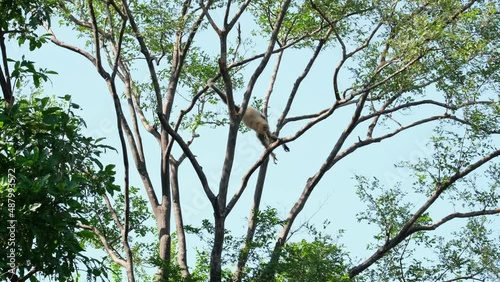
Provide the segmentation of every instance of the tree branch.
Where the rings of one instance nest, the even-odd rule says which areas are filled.
[[[93,31],[96,56],[96,64],[99,74],[105,79],[113,99],[116,116],[117,126],[122,152],[122,159],[124,167],[124,223],[121,229],[121,240],[127,259],[126,269],[128,280],[130,282],[134,282],[135,278],[133,264],[133,255],[128,241],[130,214],[129,169],[129,165],[127,147],[123,131],[124,128],[127,127],[125,118],[122,111],[115,83],[115,77],[120,55],[121,44],[119,45],[113,69],[114,73],[110,76],[103,68],[100,52],[100,42],[97,21],[93,5],[93,0],[89,0],[88,2],[90,14],[92,22]],[[123,36],[124,28],[124,24],[122,24],[121,34],[119,39],[120,43]],[[134,142],[131,142],[134,146],[133,150],[137,153],[137,149]],[[131,132],[130,133],[129,138],[134,141],[134,139]]]
[[[239,254],[236,269],[233,275],[233,282],[241,281],[248,258],[249,251],[251,247],[257,226],[257,216],[260,210],[260,205],[266,176],[267,172],[267,168],[269,163],[269,158],[265,158],[260,168],[255,188],[252,207],[250,213],[248,220],[247,233]]]
[[[416,232],[423,231],[432,231],[436,229],[442,225],[456,218],[467,218],[480,216],[484,215],[488,215],[499,214],[500,212],[500,208],[495,208],[495,209],[475,211],[471,212],[462,213],[458,212],[450,214],[435,223],[430,225],[420,226],[412,226],[408,231],[408,236]]]
[[[11,84],[10,77],[10,73],[8,65],[8,61],[7,52],[5,44],[4,32],[0,28],[0,46],[2,57],[2,61],[4,72],[0,66],[0,84],[3,94],[7,106],[12,106],[14,102],[13,91]]]
[[[200,0],[199,3],[204,15],[208,18],[207,19],[212,27],[216,33],[220,36],[222,32],[220,28],[217,25],[211,16],[208,10],[210,5],[212,4],[213,0],[209,0],[207,1],[207,5],[205,5],[203,0]]]
[[[182,213],[180,198],[180,193],[178,177],[178,163],[171,161],[170,164],[170,172],[172,192],[172,199],[175,222],[178,242],[177,245],[178,248],[177,253],[177,259],[181,273],[182,277],[186,279],[190,277],[187,261],[187,250],[185,232]]]
[[[227,18],[229,10],[229,5],[228,6],[227,12],[225,20],[225,27],[227,30],[231,30],[248,6],[250,4],[251,0],[246,0],[240,7],[236,14],[235,15],[232,19],[230,23],[227,24]],[[228,3],[232,2],[230,1],[228,1]]]
[[[455,173],[442,182],[437,184],[434,194],[430,196],[426,202],[419,208],[405,224],[398,233],[398,234],[382,246],[371,256],[359,265],[352,267],[349,271],[350,277],[354,277],[369,267],[377,261],[390,250],[406,238],[416,231],[412,231],[416,222],[421,216],[439,197],[443,192],[458,180],[463,178],[483,165],[497,157],[500,156],[500,149],[493,152],[474,163],[473,163],[463,170]],[[443,223],[459,216],[459,212],[456,215],[443,222]]]
[[[75,224],[81,228],[91,231],[97,236],[103,246],[105,250],[113,261],[115,263],[125,268],[126,268],[127,262],[124,260],[118,257],[113,249],[108,243],[106,238],[102,235],[98,229],[93,226],[86,225],[79,223]]]
[[[110,201],[108,196],[105,194],[104,193],[103,197],[105,201],[107,207],[116,225],[120,231],[121,232],[123,232],[124,228],[118,216],[116,211],[113,207]]]
[[[170,126],[166,120],[165,116],[162,113],[158,113],[159,120],[168,133],[176,142],[179,145],[190,161],[193,167],[199,178],[202,185],[204,191],[211,203],[215,206],[216,197],[211,190],[208,184],[208,181],[201,167],[197,161],[195,157],[187,145],[182,139]]]
[[[334,29],[330,28],[324,37],[318,41],[318,43],[314,52],[303,71],[297,78],[295,81],[284,110],[283,111],[277,122],[277,133],[284,126],[286,117],[288,115],[297,92],[303,80],[308,74],[316,60],[324,45],[328,39],[330,35],[333,30]]]
[[[424,119],[422,119],[414,122],[405,126],[402,126],[392,132],[386,134],[375,138],[368,138],[355,143],[348,148],[341,152],[337,154],[337,155],[334,159],[333,164],[336,163],[359,148],[369,145],[369,144],[381,142],[381,141],[392,137],[408,129],[437,120],[443,119],[449,116],[445,114],[443,115],[432,116]]]
[[[34,266],[28,273],[18,280],[16,281],[18,282],[22,282],[26,281],[32,277],[35,273],[39,271],[39,268],[36,266]]]
[[[93,0],[88,0],[88,6],[92,22],[93,37],[95,49],[95,55],[96,61],[95,65],[97,68],[99,74],[105,79],[109,79],[110,75],[104,69],[102,65],[101,55],[100,48],[100,42],[97,21],[95,16],[95,12],[93,6]]]
[[[313,32],[308,34],[303,35],[300,37],[296,39],[291,41],[285,45],[275,49],[272,52],[272,54],[275,54],[294,46],[300,42],[305,39],[313,36],[322,30],[323,30],[323,27],[320,27]],[[259,54],[246,59],[244,59],[238,62],[234,62],[230,64],[226,67],[230,70],[234,68],[242,66],[260,58],[263,58],[266,54],[266,52]]]
[[[273,72],[272,73],[269,84],[268,89],[264,98],[262,108],[262,112],[263,116],[267,119],[268,115],[268,106],[270,97],[273,91],[277,76],[281,63],[284,52],[285,51],[282,51],[278,53],[278,54]]]
[[[162,100],[161,95],[161,90],[155,68],[154,69],[153,61],[145,42],[143,37],[140,31],[127,2],[127,0],[122,0],[122,4],[135,36],[139,44],[141,53],[145,56],[146,61],[151,78],[156,98],[157,105],[156,112],[161,111]]]
[[[97,67],[96,61],[97,63],[97,60],[90,53],[83,50],[77,47],[58,40],[56,36],[50,27],[45,23],[42,25],[51,36],[51,42],[60,47],[67,49],[80,55],[81,55],[89,60],[93,65]]]

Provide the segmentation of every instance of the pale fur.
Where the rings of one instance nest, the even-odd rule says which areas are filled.
[[[254,108],[249,106],[246,110],[242,119],[244,125],[249,128],[255,131],[258,139],[260,140],[263,146],[267,149],[271,143],[275,142],[278,138],[271,133],[269,125],[266,119],[261,112]],[[210,80],[208,84],[220,97],[223,102],[227,105],[227,98],[223,92],[215,86],[211,80]],[[271,151],[271,156],[273,160],[275,164],[277,161],[276,155]],[[287,153],[290,149],[283,143],[283,148]],[[236,112],[240,110],[240,107],[235,105]]]

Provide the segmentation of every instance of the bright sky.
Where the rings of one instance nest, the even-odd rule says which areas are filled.
[[[324,220],[331,220],[329,232],[334,233],[340,229],[347,229],[341,241],[355,258],[364,259],[372,252],[366,252],[366,244],[372,241],[373,226],[357,222],[355,215],[365,207],[356,197],[354,174],[378,177],[383,185],[392,185],[399,180],[408,191],[413,180],[407,177],[407,171],[394,168],[393,164],[399,161],[413,161],[420,157],[430,156],[431,151],[424,146],[431,131],[430,125],[402,133],[395,138],[363,148],[343,160],[328,172],[314,191],[302,213],[298,217],[295,227],[308,220],[320,227]],[[16,42],[8,42],[10,58],[19,58],[22,54],[36,62],[38,67],[57,71],[59,75],[51,77],[51,83],[45,84],[45,94],[59,96],[71,93],[73,101],[84,108],[79,113],[87,123],[87,133],[96,138],[106,137],[106,143],[119,149],[115,117],[112,101],[105,84],[89,61],[78,55],[50,44],[34,52],[19,49]],[[340,110],[336,114],[295,141],[288,144],[292,152],[286,153],[279,147],[275,151],[280,162],[276,165],[270,163],[261,207],[269,205],[276,208],[284,218],[302,191],[308,178],[316,173],[352,114],[347,110]],[[338,60],[338,53],[332,50],[322,54],[301,87],[290,116],[317,112],[332,103],[332,72]],[[199,129],[200,136],[191,147],[206,172],[212,189],[217,189],[225,148],[228,127],[213,129],[207,127]],[[202,219],[212,219],[212,210],[187,159],[181,168],[181,195],[185,223],[199,227]],[[312,52],[295,51],[284,56],[280,74],[270,104],[270,121],[273,127],[296,78],[302,71]],[[235,163],[231,181],[230,198],[240,184],[241,177],[262,153],[263,149],[253,133],[239,135]],[[245,192],[230,216],[226,228],[234,230],[235,234],[243,234],[252,201],[256,172]],[[159,183],[159,149],[155,140],[144,131],[143,140],[147,151],[148,167],[158,191]],[[275,66],[272,58],[254,91],[256,97],[262,98],[268,86],[271,70]],[[54,25],[53,29],[59,39],[71,44],[79,44],[75,34]],[[304,123],[287,125],[281,132],[282,137],[292,135]],[[121,163],[121,156],[111,152],[104,157],[103,163]],[[131,184],[142,188],[142,184],[135,170],[131,170]],[[218,51],[218,41],[211,39],[202,47]],[[136,74],[136,78],[148,79],[149,73]],[[118,169],[118,184],[123,184],[122,171]],[[190,251],[188,258],[193,263],[195,253]],[[264,48],[257,50],[248,50],[248,54],[262,52]],[[189,246],[196,246],[198,240],[189,240]],[[241,92],[236,92],[237,101],[241,101]],[[349,85],[349,77],[344,77],[344,85]],[[357,140],[357,134],[353,134],[349,141]],[[302,238],[305,234],[298,232],[296,239]],[[175,116],[184,107],[174,109]],[[421,199],[415,202],[416,207],[423,203]],[[182,137],[189,138],[189,133],[183,133]],[[367,133],[360,132],[361,137]]]

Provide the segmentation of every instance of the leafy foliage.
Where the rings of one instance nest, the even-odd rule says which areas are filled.
[[[81,135],[80,130],[85,125],[83,120],[73,113],[79,106],[70,102],[69,95],[64,98],[67,109],[61,107],[49,98],[34,98],[30,100],[20,100],[11,108],[0,107],[0,206],[3,220],[0,224],[1,240],[1,256],[5,258],[8,254],[13,253],[18,275],[23,276],[33,268],[45,276],[58,281],[65,281],[73,275],[77,267],[77,263],[82,263],[88,267],[90,276],[106,275],[104,268],[98,261],[85,256],[78,237],[85,234],[77,232],[76,223],[87,221],[83,199],[95,197],[105,192],[112,193],[118,189],[114,184],[114,171],[112,166],[103,166],[97,158],[110,148],[91,138]],[[0,268],[4,273],[13,267],[3,260]]]
[[[307,225],[307,234],[313,237],[312,241],[303,240],[296,242],[290,242],[286,244],[279,264],[275,266],[277,274],[276,281],[350,281],[346,273],[349,260],[341,246],[336,243],[336,239],[319,231],[312,226]],[[256,233],[254,239],[246,249],[249,259],[242,281],[262,281],[261,274],[266,268],[266,261],[272,252],[273,242],[275,230],[285,222],[278,217],[276,209],[269,207],[256,213]],[[225,276],[224,281],[231,278],[230,266],[236,261],[238,254],[238,248],[244,239],[232,236],[230,230],[226,230],[225,245],[225,251],[228,255],[223,264],[227,267],[223,272]],[[208,261],[209,250],[197,250],[197,264],[190,281],[205,281],[209,275]],[[209,221],[205,220],[200,228],[187,226],[187,231],[198,236],[202,240],[208,243],[211,239],[208,235],[212,232],[214,227]],[[329,225],[325,223],[324,230]]]
[[[40,48],[47,39],[46,37],[39,37],[35,32],[36,29],[45,22],[50,25],[50,19],[55,5],[58,1],[50,0],[37,1],[21,0],[2,0],[0,3],[0,10],[2,10],[0,17],[0,29],[3,34],[9,34],[9,36],[14,37],[18,40],[19,45],[24,44],[27,40],[30,51]]]
[[[47,35],[37,35],[36,29],[43,24],[50,26],[50,19],[55,7],[57,1],[52,0],[34,1],[23,0],[19,1],[7,0],[2,0],[0,3],[0,9],[2,12],[0,16],[0,37],[2,53],[1,82],[4,95],[7,95],[6,91],[13,91],[13,87],[8,89],[11,84],[18,88],[29,78],[32,79],[33,83],[36,88],[40,87],[41,83],[47,81],[50,74],[55,74],[55,72],[43,68],[35,69],[35,62],[25,59],[24,54],[20,60],[15,60],[8,57],[4,40],[7,38],[16,39],[19,46],[24,45],[28,45],[29,50],[32,51],[39,48],[48,41]],[[9,74],[8,64],[13,63],[12,70]]]

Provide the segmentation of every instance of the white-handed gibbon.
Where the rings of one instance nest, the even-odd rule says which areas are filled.
[[[270,132],[270,128],[265,116],[261,112],[256,109],[252,107],[248,106],[246,110],[242,119],[244,125],[249,128],[256,132],[257,137],[265,148],[268,149],[270,144],[278,140],[278,137],[274,135]],[[228,102],[227,97],[220,89],[215,86],[212,80],[208,80],[208,86],[212,88],[216,92],[223,102],[227,105]],[[278,162],[276,156],[272,151],[271,153],[274,163]],[[283,144],[283,149],[287,152],[291,151],[286,144]],[[240,110],[240,106],[234,105],[236,111],[239,112]]]

